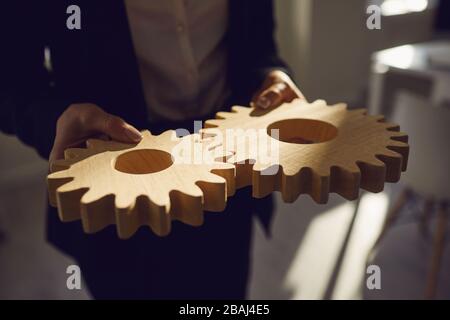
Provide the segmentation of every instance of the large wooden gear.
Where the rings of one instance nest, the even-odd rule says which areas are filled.
[[[94,233],[111,224],[115,224],[120,238],[130,238],[140,226],[147,225],[158,235],[163,236],[170,232],[171,220],[179,220],[190,225],[197,226],[203,224],[203,211],[221,211],[225,209],[227,197],[233,195],[236,188],[252,185],[254,197],[264,197],[274,191],[280,191],[285,202],[293,202],[301,193],[309,194],[317,203],[326,203],[329,192],[335,192],[348,199],[354,199],[358,196],[360,187],[373,192],[382,191],[385,182],[396,182],[406,168],[408,153],[407,135],[400,132],[397,125],[384,122],[382,116],[367,116],[364,110],[348,110],[344,104],[328,106],[321,99],[310,104],[299,99],[271,110],[260,110],[244,107],[233,107],[231,112],[219,112],[215,120],[208,120],[200,135],[195,134],[176,139],[173,129],[155,137],[148,131],[143,132],[143,140],[135,145],[92,139],[87,141],[87,148],[66,149],[65,159],[53,163],[48,180],[49,198],[52,205],[57,206],[61,221],[82,220],[83,229],[88,233]],[[241,139],[242,133],[249,130],[263,131],[268,141],[277,142],[278,157],[270,163],[264,162],[257,154],[251,153],[251,139]],[[278,137],[271,137],[273,129],[277,131]],[[235,135],[226,135],[230,130]],[[184,144],[188,148],[178,148]]]
[[[399,125],[385,122],[383,116],[367,116],[365,109],[347,110],[345,103],[327,107],[325,100],[318,100],[312,103],[298,99],[271,110],[263,110],[245,107],[233,107],[231,112],[219,112],[215,120],[207,120],[201,134],[205,137],[212,137],[220,135],[224,146],[230,145],[234,147],[223,149],[226,154],[234,154],[227,160],[236,166],[237,181],[235,185],[239,188],[248,185],[253,185],[253,196],[259,198],[266,196],[274,191],[280,191],[285,202],[293,202],[301,193],[309,194],[318,204],[327,202],[329,193],[334,191],[350,201],[358,197],[360,187],[372,192],[382,191],[385,182],[395,182],[399,180],[401,172],[406,170],[409,149],[406,134],[399,131]],[[273,129],[278,129],[278,163],[263,163],[251,153],[251,139],[241,139],[248,129],[266,131],[269,135]],[[230,137],[225,131],[236,128],[242,129]],[[225,139],[234,139],[231,144]],[[272,170],[275,174],[265,172]],[[279,166],[276,171],[273,166]]]

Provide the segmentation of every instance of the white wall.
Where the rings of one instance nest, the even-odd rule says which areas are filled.
[[[424,41],[430,38],[434,14],[434,10],[427,10],[423,12],[381,18],[381,30],[368,30],[366,26],[366,2],[361,0],[347,0],[343,1],[329,0],[278,0],[275,7],[278,26],[277,38],[281,55],[292,68],[301,89],[309,100],[322,98],[331,103],[339,102],[358,103],[365,103],[365,94],[370,66],[370,56],[374,51],[407,43]]]

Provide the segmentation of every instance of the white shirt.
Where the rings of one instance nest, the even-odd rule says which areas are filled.
[[[228,22],[228,0],[125,0],[131,33],[138,62],[143,89],[148,108],[150,121],[167,120],[182,120],[201,117],[217,110],[223,104],[227,94],[226,69],[226,50],[224,39]]]

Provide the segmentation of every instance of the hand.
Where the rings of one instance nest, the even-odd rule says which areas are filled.
[[[286,73],[278,70],[274,70],[268,74],[262,86],[254,96],[251,102],[251,106],[263,109],[273,108],[277,107],[283,103],[287,102],[291,102],[294,98],[298,98],[305,99],[302,93]]]
[[[49,157],[50,162],[64,157],[64,150],[68,148],[77,146],[83,143],[89,138],[96,135],[106,135],[115,140],[127,143],[138,143],[142,138],[141,133],[135,128],[118,117],[107,113],[94,104],[84,103],[70,105],[59,118],[57,122],[56,135],[53,147]]]

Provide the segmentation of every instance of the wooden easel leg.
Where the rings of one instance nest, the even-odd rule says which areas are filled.
[[[427,276],[426,288],[425,295],[425,299],[435,299],[438,285],[438,280],[441,262],[445,244],[445,238],[448,220],[447,203],[442,203],[439,208],[437,220],[437,224],[433,239],[433,245],[430,266]]]

